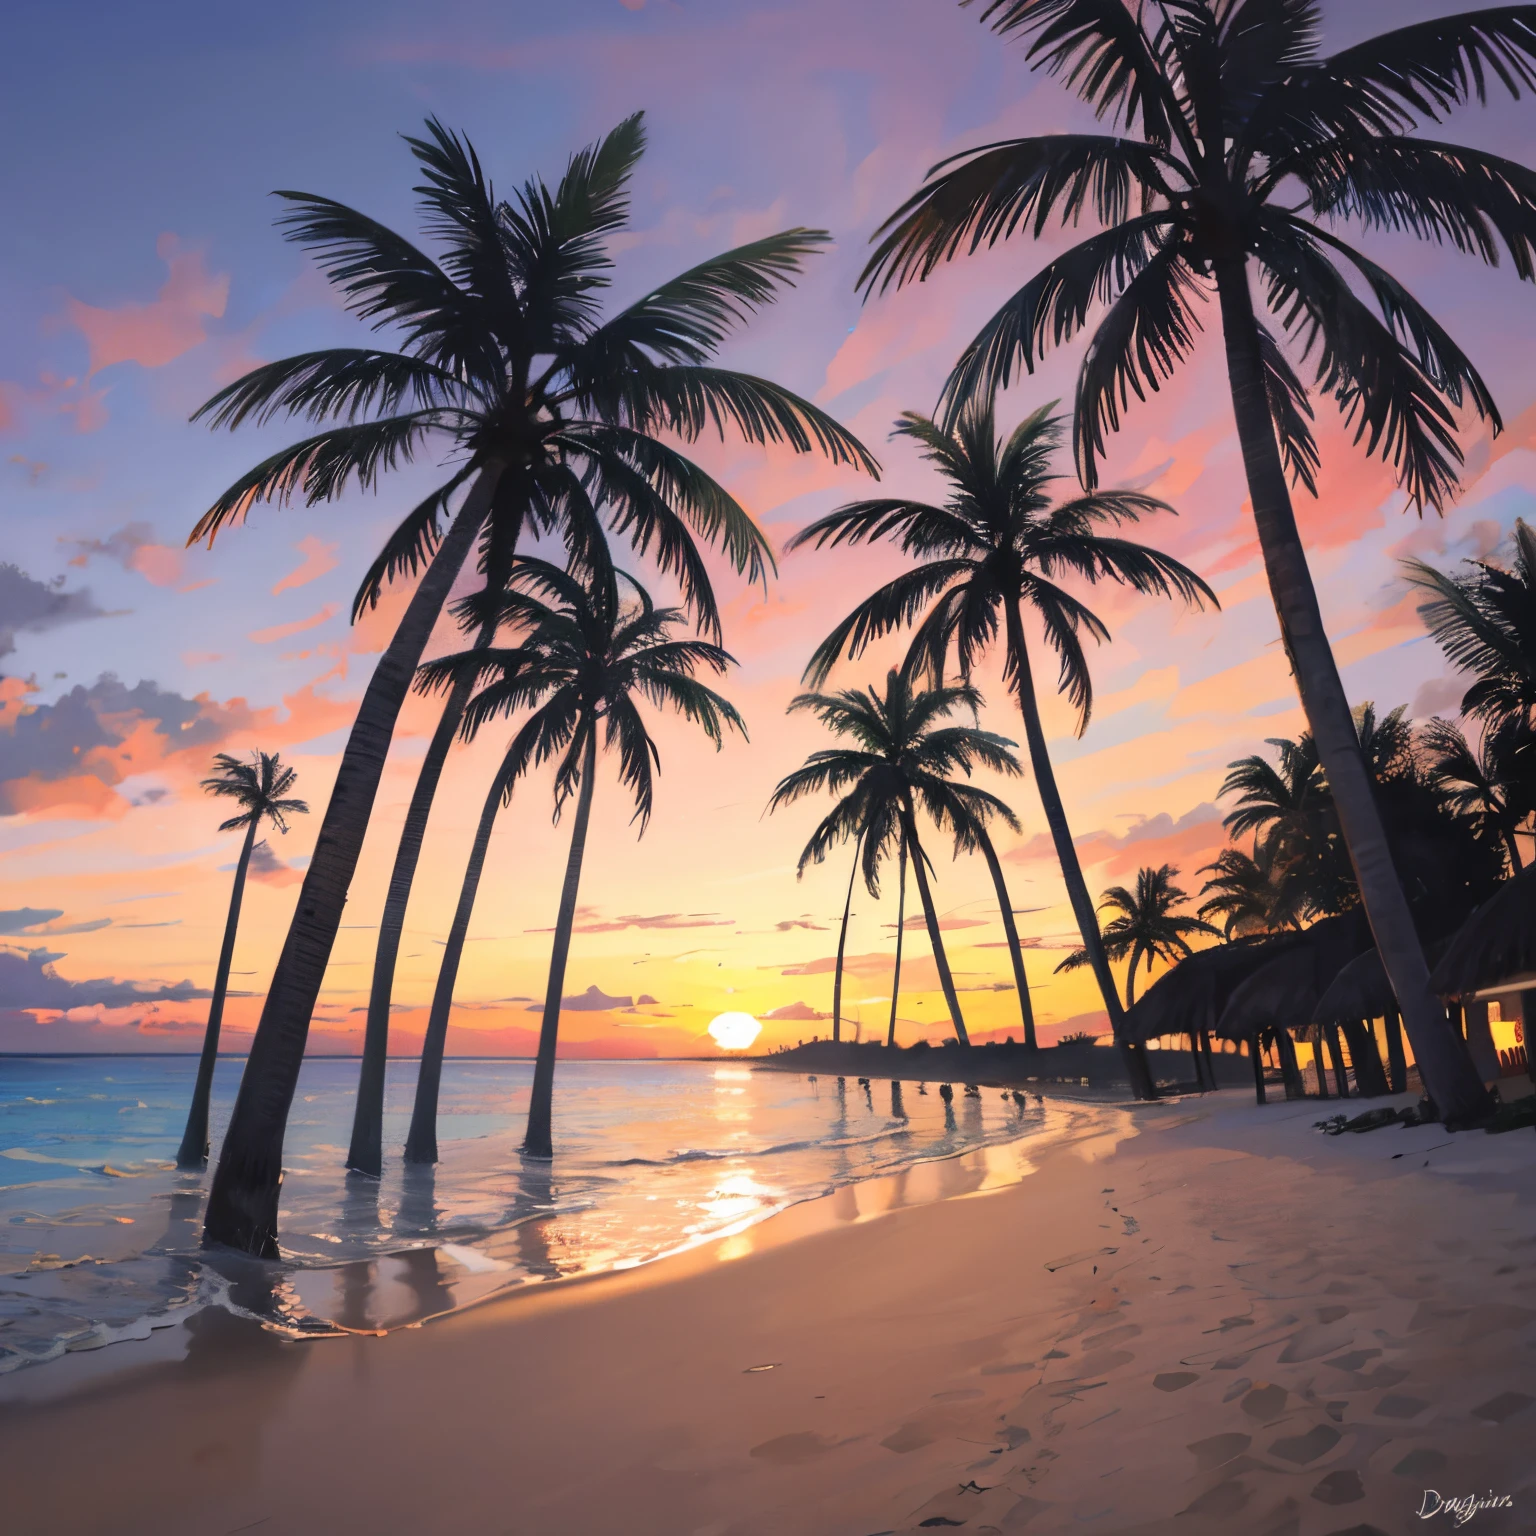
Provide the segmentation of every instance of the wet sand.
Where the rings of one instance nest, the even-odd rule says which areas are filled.
[[[1450,1529],[1452,1518],[1417,1519],[1424,1492],[1508,1496],[1512,1507],[1479,1512],[1464,1529],[1496,1533],[1536,1530],[1536,1136],[1446,1135],[1438,1126],[1327,1139],[1309,1129],[1327,1105],[1253,1105],[1233,1091],[1168,1105],[1090,1108],[1018,1184],[989,1190],[985,1159],[851,1187],[752,1230],[640,1270],[529,1290],[415,1329],[294,1344],[212,1309],[154,1337],[14,1374],[0,1383],[0,1527],[20,1533],[505,1533],[515,1536],[863,1536],[951,1526],[971,1532],[1240,1533],[1287,1536]]]

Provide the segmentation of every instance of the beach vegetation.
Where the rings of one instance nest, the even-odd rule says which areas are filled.
[[[1123,1039],[1122,1008],[1047,747],[1025,622],[1029,612],[1058,663],[1057,686],[1076,711],[1079,735],[1090,720],[1094,690],[1083,639],[1106,641],[1110,632],[1099,616],[1057,580],[1064,575],[1095,584],[1106,579],[1148,595],[1180,598],[1193,606],[1217,599],[1198,574],[1164,553],[1120,536],[1115,529],[1173,509],[1140,491],[1100,490],[1058,501],[1052,499],[1053,464],[1063,425],[1049,405],[1034,412],[1000,440],[990,399],[969,401],[947,426],[908,411],[894,433],[913,440],[942,477],[949,495],[941,506],[897,496],[842,505],[797,533],[787,547],[831,547],[888,538],[918,562],[859,604],[816,649],[805,675],[814,686],[824,681],[842,657],[857,658],[870,643],[904,627],[915,626],[903,670],[941,682],[951,662],[967,681],[977,663],[1003,636],[1004,672],[1022,714],[1031,768],[1076,921],[1135,1092],[1144,1098],[1155,1092],[1143,1051]]]
[[[224,1010],[246,880],[260,826],[265,822],[286,835],[289,817],[309,812],[307,803],[289,794],[297,779],[296,770],[281,761],[280,754],[256,752],[249,762],[222,752],[215,756],[215,772],[201,781],[201,789],[217,798],[235,801],[240,810],[220,824],[218,831],[245,830],[234,872],[231,894],[188,1117],[176,1160],[177,1168],[200,1170],[206,1166],[209,1150],[209,1107]]]
[[[391,331],[399,348],[329,348],[259,366],[220,391],[195,414],[217,428],[291,417],[325,426],[262,460],[215,500],[190,537],[208,541],[263,502],[326,503],[430,455],[445,477],[395,529],[363,581],[355,611],[372,606],[391,579],[421,577],[365,689],[265,1003],[207,1202],[205,1240],[274,1258],[284,1132],[310,1023],[372,810],[395,722],[436,621],[472,550],[490,595],[501,589],[521,538],[550,533],[575,552],[613,536],[627,540],[677,582],[686,607],[707,633],[718,633],[718,612],[698,543],[713,545],[739,575],[764,580],[774,565],[768,544],[738,500],[677,447],[711,432],[822,454],[834,462],[875,474],[875,459],[827,413],[774,382],[714,365],[721,341],[779,294],[828,235],[804,228],[768,236],[696,266],[605,318],[600,303],[614,267],[609,244],[626,226],[631,177],[646,142],[638,113],[573,157],[555,187],[531,177],[508,199],[497,196],[471,143],[434,120],[407,144],[418,165],[426,248],[334,198],[282,191],[284,236],[309,250],[347,308],[374,329]],[[377,1173],[391,968],[432,794],[464,695],[453,691],[395,861],[370,1010],[351,1162],[359,1171]]]
[[[588,834],[600,752],[615,754],[620,782],[631,794],[641,835],[652,813],[660,755],[639,708],[640,702],[676,713],[702,730],[719,750],[728,729],[747,734],[736,706],[698,679],[699,672],[722,676],[734,659],[712,640],[675,634],[688,619],[682,608],[659,608],[639,581],[602,561],[566,570],[544,560],[520,556],[494,614],[498,625],[511,625],[521,642],[517,647],[476,649],[427,663],[421,672],[424,687],[451,687],[468,673],[476,687],[465,709],[460,731],[468,740],[493,721],[526,711],[493,778],[464,880],[449,949],[445,949],[418,1085],[406,1160],[435,1162],[437,1089],[454,980],[494,818],[524,776],[546,763],[553,767],[556,822],[574,799],[571,838],[555,927],[523,1151],[531,1157],[551,1158],[553,1083],[563,989]]]
[[[1525,6],[1502,6],[1407,24],[1324,56],[1316,0],[1247,5],[1201,0],[1129,11],[1119,0],[985,0],[981,20],[1002,38],[1022,41],[1029,65],[1063,79],[1116,133],[1061,133],[1000,141],[947,157],[881,228],[859,284],[867,294],[924,279],[958,255],[1095,216],[1101,228],[1051,260],[1003,304],[967,348],[944,387],[939,416],[947,426],[1058,347],[1091,327],[1075,397],[1074,444],[1079,480],[1089,492],[1130,401],[1161,389],[1196,352],[1203,306],[1214,300],[1256,529],[1289,663],[1330,787],[1356,880],[1428,1087],[1446,1114],[1475,1118],[1488,1102],[1466,1047],[1429,989],[1426,962],[1375,799],[1294,516],[1291,486],[1315,495],[1321,465],[1304,365],[1368,450],[1389,461],[1412,506],[1441,509],[1455,493],[1463,460],[1457,411],[1503,426],[1488,386],[1455,341],[1394,275],[1336,232],[1340,224],[1448,243],[1493,265],[1506,253],[1520,278],[1536,279],[1536,172],[1484,150],[1416,134],[1497,85],[1514,95],[1536,86],[1536,24]]]

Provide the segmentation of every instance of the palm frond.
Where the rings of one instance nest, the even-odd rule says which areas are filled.
[[[205,539],[211,545],[216,534],[229,523],[243,521],[253,505],[265,501],[287,505],[295,495],[301,495],[308,506],[337,497],[353,478],[362,489],[372,489],[380,473],[411,461],[422,442],[439,424],[436,412],[424,411],[366,422],[340,425],[280,450],[251,469],[222,494],[200,518],[188,538],[188,547]]]
[[[1104,225],[1117,225],[1129,216],[1133,194],[1148,188],[1169,191],[1164,174],[1171,164],[1148,143],[1099,135],[1065,134],[1003,141],[969,150],[933,166],[924,185],[875,232],[879,244],[858,278],[858,288],[868,294],[923,279],[966,247],[972,252],[1024,230],[1040,236],[1054,219],[1064,225],[1075,223],[1086,210]]]

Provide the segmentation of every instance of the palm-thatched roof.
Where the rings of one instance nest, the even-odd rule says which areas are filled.
[[[1213,1029],[1218,1036],[1234,1040],[1249,1039],[1266,1030],[1309,1028],[1321,995],[1343,967],[1370,941],[1362,913],[1350,913],[1322,920],[1299,934],[1298,942],[1267,961],[1234,988]]]
[[[1275,955],[1304,941],[1304,935],[1297,933],[1227,942],[1185,957],[1150,986],[1144,995],[1126,1012],[1127,1038],[1140,1042],[1214,1026],[1235,987]]]
[[[1431,990],[1443,998],[1461,998],[1503,982],[1536,973],[1536,866],[1514,877],[1469,917],[1453,939],[1431,976]]]
[[[1379,1018],[1397,1009],[1397,1001],[1378,951],[1373,947],[1349,962],[1335,975],[1314,1008],[1311,1019],[1315,1023],[1329,1025]],[[1448,940],[1426,946],[1426,957],[1433,965],[1446,950]]]

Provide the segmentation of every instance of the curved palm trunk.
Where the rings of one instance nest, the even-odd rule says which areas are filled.
[[[1025,725],[1026,742],[1040,798],[1071,905],[1123,1061],[1131,1089],[1137,1098],[1149,1099],[1157,1097],[1144,1051],[1136,1049],[1125,1037],[1124,1014],[1102,941],[1096,910],[1086,886],[1047,749],[1035,692],[1018,599],[1015,595],[1007,604],[1008,660]]]
[[[408,1164],[432,1164],[438,1160],[436,1129],[442,1065],[457,976],[493,828],[500,808],[505,785],[503,774],[498,772],[483,807],[467,863],[458,901],[441,962],[424,1040],[404,1158]]]
[[[315,847],[254,1038],[211,1187],[203,1231],[204,1245],[223,1244],[269,1260],[278,1257],[277,1218],[285,1127],[303,1057],[310,1022],[360,852],[396,719],[437,619],[488,511],[502,468],[483,468],[419,585],[370,680],[351,731]]]
[[[376,1178],[382,1172],[382,1121],[392,992],[405,915],[434,797],[462,715],[474,687],[473,677],[464,677],[453,686],[422,763],[402,828],[382,913],[371,984],[358,1091],[346,1168]],[[488,646],[494,637],[495,624],[483,626],[476,642],[476,650]]]
[[[842,987],[846,940],[851,911],[851,900],[858,869],[859,857],[863,833],[855,842],[853,861],[841,924],[834,976],[833,1011],[833,1030],[832,1037],[834,1044],[840,1041]]]
[[[943,944],[924,864],[924,858],[910,805],[903,805],[901,816],[904,834],[903,846],[910,849],[910,857],[924,911],[926,925],[946,1002],[950,1009],[952,1022],[959,1042],[966,1046],[970,1044]]]
[[[591,722],[583,757],[582,780],[556,929],[523,1150],[528,1156],[552,1158],[552,1091],[562,993],[595,781],[597,734],[596,722]]]
[[[1016,988],[1019,997],[1025,1046],[1033,1050],[1037,1044],[1034,1018],[1020,942],[1003,871],[994,847],[984,828],[978,828],[979,844],[991,874],[998,899],[1006,939],[1010,952]]]
[[[1141,956],[1141,951],[1139,947],[1133,950],[1128,968],[1126,982],[1126,1010],[1133,1006],[1135,1001],[1135,975]],[[1147,965],[1150,972],[1150,958]]]
[[[222,1017],[248,866],[260,817],[256,815],[250,823],[237,864],[202,1049],[188,1117],[176,1161],[178,1169],[196,1170],[206,1167],[209,1149],[208,1124],[212,1081],[216,1062]]]
[[[906,840],[903,832],[899,849],[899,879],[898,920],[896,932],[896,948],[893,974],[891,1008],[886,1045],[888,1050],[895,1047],[895,1041],[903,943],[907,855]]]
[[[1334,801],[1372,934],[1390,980],[1427,1089],[1445,1119],[1476,1118],[1487,1110],[1490,1100],[1464,1044],[1455,1037],[1442,1008],[1430,992],[1428,970],[1410,910],[1399,881],[1297,529],[1272,424],[1246,265],[1240,255],[1217,264],[1217,276],[1231,393],[1257,531],[1285,648]]]

